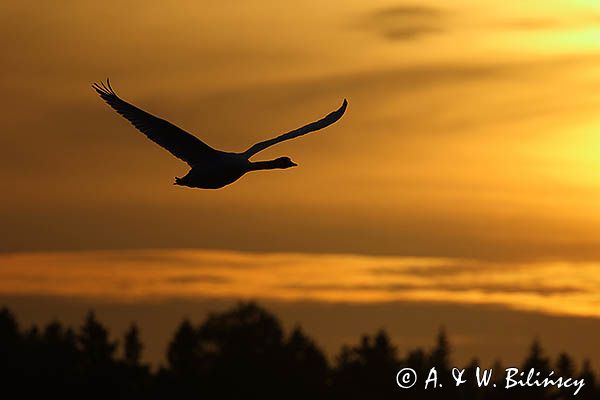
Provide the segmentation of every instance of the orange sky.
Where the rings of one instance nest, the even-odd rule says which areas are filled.
[[[443,2],[435,3],[351,2],[323,4],[311,1],[285,6],[267,1],[235,4],[183,2],[167,7],[158,2],[127,2],[116,5],[72,1],[58,7],[9,2],[2,15],[2,35],[13,39],[4,42],[2,120],[0,172],[5,188],[1,201],[1,250],[182,247],[498,258],[564,257],[598,259],[600,235],[600,185],[596,112],[600,37],[600,9],[591,1],[539,1],[505,9],[502,2]],[[147,140],[107,108],[88,87],[90,82],[110,76],[117,91],[125,98],[192,131],[217,149],[240,150],[252,143],[303,124],[336,108],[343,97],[350,99],[350,110],[341,122],[323,132],[269,149],[263,157],[290,155],[302,168],[247,176],[234,186],[215,192],[185,190],[171,185],[174,176],[182,176],[187,167]]]
[[[8,1],[0,14],[0,33],[3,37],[0,112],[0,178],[4,183],[0,204],[0,262],[4,264],[0,296],[79,296],[80,278],[107,274],[89,251],[101,249],[118,255],[136,248],[151,252],[161,249],[219,249],[226,255],[250,250],[263,256],[292,253],[309,261],[282,275],[259,274],[251,287],[213,285],[218,298],[253,297],[279,276],[281,288],[272,297],[279,300],[344,301],[427,301],[466,304],[497,304],[514,309],[575,316],[595,316],[600,245],[600,122],[598,118],[600,71],[600,7],[596,1],[530,1],[511,4],[499,1],[305,1],[295,4],[261,0],[252,2],[128,1],[112,3],[68,0],[59,5]],[[107,77],[125,99],[192,132],[216,148],[235,151],[323,116],[347,97],[350,104],[344,119],[327,130],[268,149],[262,157],[289,156],[301,166],[291,170],[252,174],[220,191],[189,190],[172,186],[173,177],[185,174],[186,166],[144,138],[99,100],[88,84]],[[363,275],[381,255],[394,260],[443,260],[445,266],[495,266],[495,292],[480,286],[487,275],[415,278]],[[80,268],[67,268],[59,281],[52,277],[46,251],[61,251],[61,257],[75,257]],[[113,281],[130,273],[142,295],[155,294],[133,269],[115,271],[98,289],[103,297]],[[160,296],[181,296],[181,285],[161,287]],[[363,285],[361,290],[329,287],[340,275],[348,279],[337,284]],[[315,267],[324,260],[314,254],[334,257],[326,271]],[[352,272],[344,269],[346,257],[360,257]],[[406,292],[391,290],[394,285],[421,285]],[[202,272],[220,277],[229,269],[222,267]],[[179,267],[151,275],[159,282]],[[295,274],[311,287],[293,287]],[[190,298],[203,297],[187,285]]]

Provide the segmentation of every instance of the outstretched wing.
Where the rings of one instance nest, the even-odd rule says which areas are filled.
[[[246,158],[250,158],[257,153],[271,146],[286,140],[292,139],[324,128],[334,123],[341,118],[345,111],[348,103],[346,99],[344,99],[343,103],[339,109],[329,114],[323,118],[297,129],[281,135],[275,138],[257,143],[244,152],[243,154]]]
[[[151,140],[167,150],[176,157],[186,162],[191,166],[214,156],[218,153],[218,152],[197,138],[167,121],[152,115],[119,98],[112,88],[108,79],[106,85],[102,82],[99,84],[95,82],[92,86],[104,101],[118,113],[125,118],[136,128],[143,133]]]

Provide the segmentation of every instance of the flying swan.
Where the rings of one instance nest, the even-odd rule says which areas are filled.
[[[270,139],[255,144],[242,153],[226,152],[214,149],[193,135],[164,120],[142,110],[118,97],[107,78],[106,85],[102,82],[92,84],[93,88],[105,102],[151,140],[167,150],[176,157],[187,163],[191,168],[187,174],[180,178],[175,178],[175,185],[185,186],[193,188],[218,189],[234,182],[250,171],[277,169],[286,169],[297,165],[288,157],[281,157],[266,161],[251,161],[250,158],[261,151],[280,142],[298,137],[324,128],[334,123],[340,119],[346,110],[347,104],[345,98],[340,108],[317,121]]]

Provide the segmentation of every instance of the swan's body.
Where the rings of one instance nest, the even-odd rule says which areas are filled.
[[[175,179],[175,184],[177,185],[208,189],[217,189],[234,182],[250,171],[279,168],[284,169],[297,165],[287,157],[282,157],[274,160],[261,162],[250,162],[243,154],[220,152],[217,156],[206,163],[195,165],[184,177]]]
[[[214,149],[206,144],[196,137],[186,132],[167,121],[154,116],[126,102],[118,97],[107,79],[107,85],[94,83],[93,87],[107,104],[130,122],[150,139],[178,158],[186,162],[192,169],[184,176],[175,180],[176,185],[208,189],[217,189],[234,182],[250,171],[274,169],[286,169],[297,165],[289,157],[281,157],[273,160],[253,162],[249,159],[259,152],[273,145],[326,127],[339,120],[344,113],[347,106],[346,99],[340,108],[317,121],[269,140],[257,143],[242,153],[226,152]]]

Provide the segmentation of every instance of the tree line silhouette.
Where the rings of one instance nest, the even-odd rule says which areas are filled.
[[[499,360],[495,364],[493,382],[498,382],[498,387],[478,387],[473,377],[479,362],[475,359],[464,368],[467,382],[456,388],[452,377],[451,346],[444,330],[440,330],[432,350],[412,349],[402,358],[384,330],[371,335],[363,335],[358,344],[343,347],[332,363],[299,325],[286,334],[277,318],[256,303],[240,303],[226,312],[210,314],[199,326],[184,319],[173,335],[166,353],[167,365],[152,369],[141,361],[143,348],[138,327],[133,323],[122,338],[122,347],[110,337],[109,332],[97,319],[93,312],[89,312],[77,332],[55,320],[41,329],[35,325],[26,330],[21,330],[13,313],[7,307],[0,310],[0,389],[4,394],[16,393],[25,398],[57,395],[61,398],[186,399],[216,398],[235,399],[249,398],[322,399],[392,399],[526,400],[564,399],[573,397],[574,389],[534,388],[503,389],[504,368]],[[544,378],[553,369],[557,376],[585,379],[585,385],[576,398],[598,399],[600,393],[590,361],[586,359],[580,368],[576,368],[573,358],[563,352],[554,361],[545,355],[537,339],[520,367],[524,370],[535,368]],[[396,373],[406,367],[416,370],[419,382],[411,389],[401,389],[396,382]],[[424,389],[424,382],[431,367],[435,367],[443,387]]]

